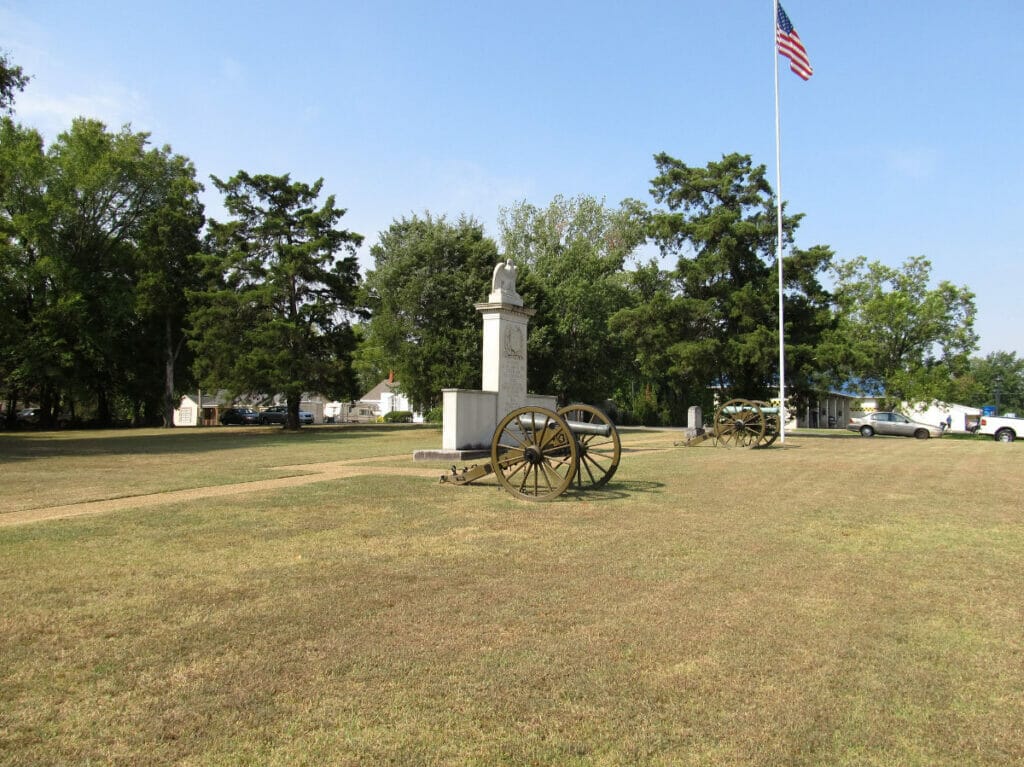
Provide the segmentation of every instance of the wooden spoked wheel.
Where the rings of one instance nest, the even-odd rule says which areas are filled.
[[[765,430],[763,435],[755,447],[767,447],[773,444],[778,438],[780,431],[778,409],[766,402],[760,401],[753,401],[761,409],[765,422]]]
[[[498,425],[493,436],[491,450],[491,463],[500,484],[512,495],[528,501],[546,501],[556,498],[566,491],[572,483],[578,463],[577,443],[564,419],[555,412],[540,407],[524,407],[510,412]]]
[[[744,399],[732,399],[716,409],[714,427],[716,443],[729,447],[756,447],[763,439],[766,429],[766,421],[760,407],[752,401]]]
[[[615,425],[604,412],[593,406],[582,404],[575,404],[559,409],[558,415],[565,419],[576,440],[578,455],[578,465],[575,475],[575,488],[582,489],[588,487],[596,488],[604,485],[611,479],[617,469],[621,454],[621,442]]]

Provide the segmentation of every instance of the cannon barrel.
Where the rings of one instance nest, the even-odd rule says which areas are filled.
[[[565,423],[573,434],[607,437],[611,435],[613,426],[605,423],[566,420]],[[548,425],[555,425],[555,421],[541,414],[529,413],[519,418],[522,423],[535,431],[538,431]]]
[[[565,421],[573,434],[592,435],[604,437],[610,436],[613,428],[610,424],[595,422],[585,422],[570,420]]]

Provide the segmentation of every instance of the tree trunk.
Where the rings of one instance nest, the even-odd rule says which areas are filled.
[[[96,386],[97,410],[97,421],[99,426],[106,427],[110,427],[112,419],[109,400],[106,388],[102,385]]]
[[[172,341],[172,329],[170,315],[165,315],[165,369],[163,403],[163,410],[162,415],[164,428],[173,428],[174,394],[174,372],[176,353]]]

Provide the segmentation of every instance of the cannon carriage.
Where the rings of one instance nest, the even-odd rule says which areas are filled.
[[[547,501],[555,499],[571,488],[579,490],[599,487],[610,481],[618,466],[621,454],[621,444],[616,426],[604,412],[590,405],[574,404],[556,411],[534,406],[518,408],[504,417],[496,427],[491,441],[489,462],[461,469],[454,467],[440,478],[441,483],[465,485],[483,478],[493,473],[502,487],[515,497],[529,501]]]

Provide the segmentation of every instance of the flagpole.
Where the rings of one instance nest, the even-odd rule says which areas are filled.
[[[778,45],[778,28],[779,0],[773,0],[772,38],[772,53],[774,65],[776,182],[777,228],[777,242],[776,253],[778,277],[778,324],[779,346],[779,435],[780,445],[785,443],[786,408],[785,403],[785,366],[783,291],[783,229],[782,206],[781,161],[781,132],[779,86]]]

